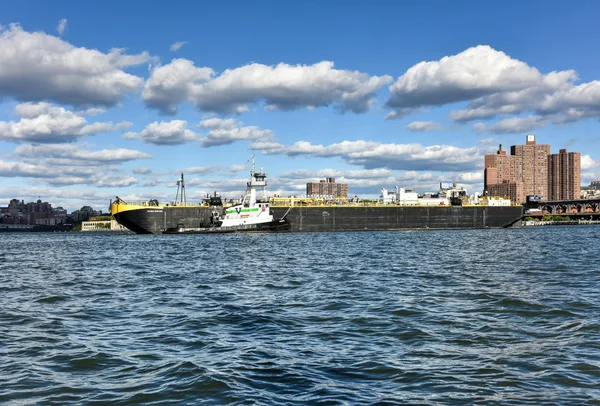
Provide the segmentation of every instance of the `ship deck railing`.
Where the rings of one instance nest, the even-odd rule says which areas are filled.
[[[163,207],[167,206],[172,207],[209,207],[209,204],[205,202],[200,203],[196,202],[188,202],[184,203],[180,202],[170,202],[164,203],[160,202],[156,203],[149,201],[123,201],[118,204],[134,206],[149,207]],[[113,202],[114,205],[116,202]]]
[[[370,201],[356,202],[325,202],[315,201],[283,199],[280,198],[276,200],[271,200],[271,207],[308,207],[306,208],[315,207],[422,207],[429,207],[433,208],[438,207],[461,207],[461,206],[453,206],[449,204],[419,204],[386,203]],[[492,206],[482,203],[478,204],[472,203],[463,203],[462,207],[491,207]],[[511,204],[511,206],[520,206],[517,204]],[[499,205],[493,207],[501,207]],[[509,207],[508,205],[503,207]]]

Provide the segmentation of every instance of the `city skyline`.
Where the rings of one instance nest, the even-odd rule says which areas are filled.
[[[552,145],[552,155],[562,149],[581,152],[581,184],[600,179],[600,104],[599,59],[591,50],[600,31],[594,17],[600,6],[593,2],[505,3],[436,1],[407,3],[381,2],[368,7],[358,2],[248,3],[232,2],[228,5],[184,3],[176,9],[142,2],[89,4],[69,2],[56,6],[35,1],[4,4],[0,27],[0,206],[6,206],[11,199],[44,200],[71,210],[87,205],[106,210],[110,198],[174,200],[178,175],[184,171],[189,201],[216,191],[226,197],[237,197],[245,189],[250,155],[268,172],[270,193],[304,195],[307,183],[331,177],[348,186],[348,195],[378,196],[382,188],[404,187],[434,193],[440,181],[455,181],[473,193],[483,191],[485,154],[494,154],[499,145],[519,145],[527,133],[536,134],[537,143]]]

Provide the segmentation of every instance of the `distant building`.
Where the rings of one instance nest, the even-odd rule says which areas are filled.
[[[484,194],[491,196],[507,196],[515,203],[524,203],[527,196],[538,196],[542,200],[563,200],[579,198],[581,191],[580,156],[578,152],[568,153],[563,149],[557,154],[550,154],[550,144],[536,144],[535,135],[530,134],[526,136],[526,145],[515,145],[511,147],[511,155],[507,155],[501,144],[496,154],[487,154],[484,159]]]
[[[503,183],[489,184],[486,190],[489,196],[508,197],[512,202],[519,203],[524,201],[525,197],[522,182],[505,182]]]
[[[525,196],[530,195],[537,195],[543,200],[548,200],[548,157],[550,154],[550,144],[536,144],[535,135],[531,134],[526,136],[526,145],[516,145],[511,147],[511,155],[513,155],[515,160],[515,176],[514,181],[522,182]]]
[[[600,180],[596,180],[598,181],[591,181],[589,186],[587,186],[581,187],[581,198],[588,199],[592,199],[600,197]]]
[[[25,203],[24,200],[12,199],[7,207],[0,208],[0,213],[2,213],[2,222],[6,224],[39,225],[54,225],[55,221],[51,203],[43,202],[40,198],[35,202]]]
[[[400,188],[396,186],[394,191],[389,191],[384,188],[381,189],[381,193],[379,198],[379,202],[387,204],[396,203],[402,205],[418,205],[418,195],[416,191],[412,190],[408,190],[404,188]]]
[[[98,211],[94,210],[91,206],[83,206],[82,208],[71,213],[70,217],[72,218],[74,222],[78,223],[84,221],[86,221],[93,217],[98,216],[102,214],[102,211]]]
[[[485,167],[484,172],[484,193],[490,196],[508,196],[512,202],[519,203],[525,201],[526,196],[524,192],[523,181],[516,181],[516,158],[512,155],[507,155],[500,145],[496,154],[485,155],[484,162]]]
[[[106,221],[86,221],[82,222],[82,227],[81,232],[99,231],[120,231],[122,232],[129,231],[128,229],[120,224],[115,220],[108,220]]]
[[[549,176],[548,180],[549,188],[549,196],[548,200],[566,200],[579,199],[581,194],[581,185],[580,152],[572,152],[568,153],[566,149],[561,149],[559,154],[551,154],[549,158]]]
[[[317,183],[309,182],[306,186],[306,195],[311,197],[320,196],[325,196],[333,198],[347,198],[348,194],[348,189],[347,184],[335,183],[335,178],[327,178]]]
[[[67,215],[68,215],[67,210],[62,207],[58,207],[53,209],[53,215],[55,219],[57,224],[62,224],[66,223]]]

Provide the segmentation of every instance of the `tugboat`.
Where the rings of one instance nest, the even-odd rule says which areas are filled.
[[[210,220],[211,225],[208,227],[187,227],[183,224],[179,224],[175,227],[166,229],[162,234],[198,234],[221,233],[256,232],[271,232],[290,231],[291,225],[289,221],[286,217],[289,210],[280,218],[275,218],[270,212],[270,203],[265,194],[265,189],[267,185],[266,178],[266,172],[261,168],[259,172],[255,170],[254,155],[252,159],[251,177],[249,182],[247,182],[247,188],[239,204],[227,208],[223,217],[217,210],[213,210]],[[258,189],[262,190],[263,198],[257,198],[257,194]]]

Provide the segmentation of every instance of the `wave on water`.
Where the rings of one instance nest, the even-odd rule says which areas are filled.
[[[484,230],[238,235],[207,236],[193,235],[171,237],[72,233],[10,233],[0,247],[0,403],[31,404],[102,403],[113,404],[162,404],[166,403],[253,404],[597,404],[600,376],[600,268],[594,260],[600,253],[598,245],[576,246],[555,241],[595,241],[600,235],[599,227],[572,227],[511,230]]]

